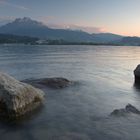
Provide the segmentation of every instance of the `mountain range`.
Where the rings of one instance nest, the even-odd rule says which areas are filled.
[[[95,43],[121,45],[140,45],[140,38],[138,37],[127,37],[115,34],[109,33],[95,33],[91,34],[83,31],[66,29],[56,29],[50,28],[42,23],[31,19],[32,18],[25,17],[23,18],[18,18],[16,19],[12,22],[4,25],[0,27],[0,33],[3,34],[7,34],[19,36],[27,36],[35,38],[50,40],[63,40],[67,42],[88,42]]]

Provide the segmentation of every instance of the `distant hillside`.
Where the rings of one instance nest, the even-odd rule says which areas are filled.
[[[97,39],[96,40],[99,44],[99,42],[102,43],[106,43],[112,41],[117,41],[122,39],[123,37],[123,36],[115,34],[109,33],[100,33],[96,34],[92,34],[93,37]]]
[[[109,44],[115,45],[119,45],[132,46],[140,46],[140,37],[131,37],[127,36],[129,37],[123,37],[122,39],[115,41],[110,42]]]
[[[124,37],[120,42],[120,44],[126,45],[130,45],[139,46],[140,44],[140,37]]]
[[[72,31],[74,30],[56,29],[52,29],[44,25],[43,24],[43,23],[33,20],[29,18],[25,17],[26,18],[19,18],[12,22],[0,27],[0,33],[9,34],[19,35],[26,36],[37,37],[43,39],[58,40],[60,39],[71,42],[84,42],[105,43],[112,41],[114,41],[118,40],[123,37],[122,36],[108,33],[92,34],[87,33],[82,31],[76,31],[78,30]]]
[[[0,44],[9,43],[20,43],[29,44],[27,43],[33,44],[39,39],[37,38],[36,38],[24,36],[11,35],[7,34],[0,34]]]
[[[83,32],[79,31],[75,31],[60,29],[51,29],[41,23],[37,21],[31,20],[33,19],[27,18],[26,17],[22,19],[21,18],[17,19],[11,23],[9,23],[1,27],[0,28],[0,33],[12,34],[17,35],[22,35],[27,36],[38,37],[44,39],[62,39],[68,41],[83,41],[81,40],[88,41],[92,41],[92,36],[90,34]]]

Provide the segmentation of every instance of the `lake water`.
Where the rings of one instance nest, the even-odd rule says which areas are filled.
[[[130,103],[140,109],[140,89],[134,86],[134,80],[133,71],[140,62],[140,47],[128,46],[74,46],[47,46],[13,45],[0,45],[0,70],[9,74],[20,80],[35,78],[33,79],[51,77],[63,77],[76,82],[77,84],[64,89],[56,89],[58,90],[49,89],[45,91],[46,95],[46,99],[43,107],[36,112],[20,121],[4,123],[0,121],[0,140],[7,140],[11,139],[16,140],[140,140],[140,116],[132,114],[125,117],[112,117],[108,115],[115,109],[123,108],[129,103]]]

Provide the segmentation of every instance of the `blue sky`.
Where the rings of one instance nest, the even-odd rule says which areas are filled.
[[[56,28],[76,28],[85,30],[89,32],[109,32],[126,35],[136,35],[140,36],[140,17],[139,19],[140,11],[140,0],[0,0],[0,24],[3,24],[12,20],[18,17],[30,17],[37,20],[41,21],[50,26]]]

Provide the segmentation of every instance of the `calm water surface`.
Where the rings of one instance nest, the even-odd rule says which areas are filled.
[[[15,122],[4,123],[0,122],[0,140],[7,140],[11,139],[16,140],[140,140],[140,116],[136,115],[129,115],[125,117],[110,117],[109,114],[115,109],[122,108],[129,103],[130,103],[140,109],[140,89],[134,86],[133,70],[135,69],[136,65],[140,63],[140,47],[108,46],[52,46],[8,45],[10,46],[0,45],[0,70],[9,74],[20,80],[33,78],[56,77],[64,77],[77,82],[76,85],[60,90],[55,90],[49,89],[45,91],[46,95],[46,99],[43,107],[33,114],[22,120]]]

